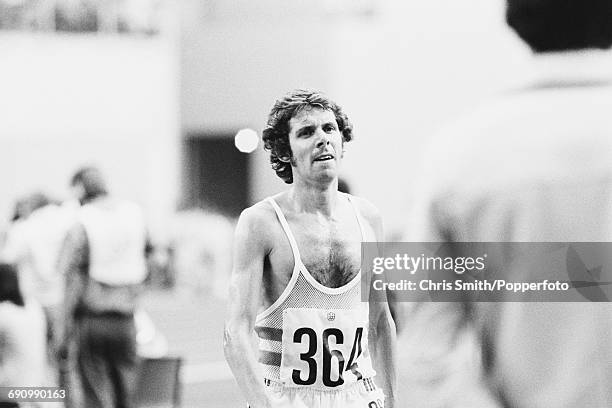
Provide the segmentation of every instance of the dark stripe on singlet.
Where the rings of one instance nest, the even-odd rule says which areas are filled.
[[[280,367],[281,363],[281,353],[271,352],[262,350],[259,354],[259,360],[258,358],[259,363],[267,365],[278,366]]]
[[[282,341],[282,337],[283,331],[282,329],[268,327],[262,326],[256,326],[255,331],[259,338],[265,340]]]

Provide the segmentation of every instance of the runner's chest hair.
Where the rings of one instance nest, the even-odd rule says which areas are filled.
[[[319,222],[314,216],[301,219],[299,223],[293,223],[292,227],[300,250],[302,261],[310,273],[319,283],[329,287],[339,287],[345,285],[357,274],[360,268],[361,246],[361,233],[355,220],[345,216],[336,221]]]

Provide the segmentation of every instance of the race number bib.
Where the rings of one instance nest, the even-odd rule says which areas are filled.
[[[283,313],[283,345],[280,372],[280,379],[287,387],[339,387],[345,384],[353,383],[364,375],[371,375],[372,367],[365,367],[363,363],[363,354],[367,347],[367,314],[361,310],[325,309],[285,309]]]

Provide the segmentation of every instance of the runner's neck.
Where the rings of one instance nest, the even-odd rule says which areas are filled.
[[[299,212],[315,213],[330,217],[334,215],[337,208],[339,194],[337,188],[337,179],[325,186],[317,186],[300,183],[295,183],[289,191],[288,196],[289,200],[293,203],[295,210]]]

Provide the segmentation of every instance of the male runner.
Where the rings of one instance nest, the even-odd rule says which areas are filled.
[[[263,138],[266,149],[270,151],[271,163],[278,176],[291,186],[288,190],[262,201],[243,211],[236,230],[229,312],[224,335],[225,355],[239,385],[252,408],[284,407],[325,408],[379,408],[393,406],[395,328],[386,303],[361,302],[360,285],[361,241],[382,240],[382,222],[376,209],[365,200],[338,192],[338,172],[344,151],[344,143],[352,140],[352,125],[339,106],[317,91],[294,90],[276,102],[269,116]],[[253,332],[259,337],[258,356],[254,353],[252,346]],[[387,396],[371,380],[375,373]]]

